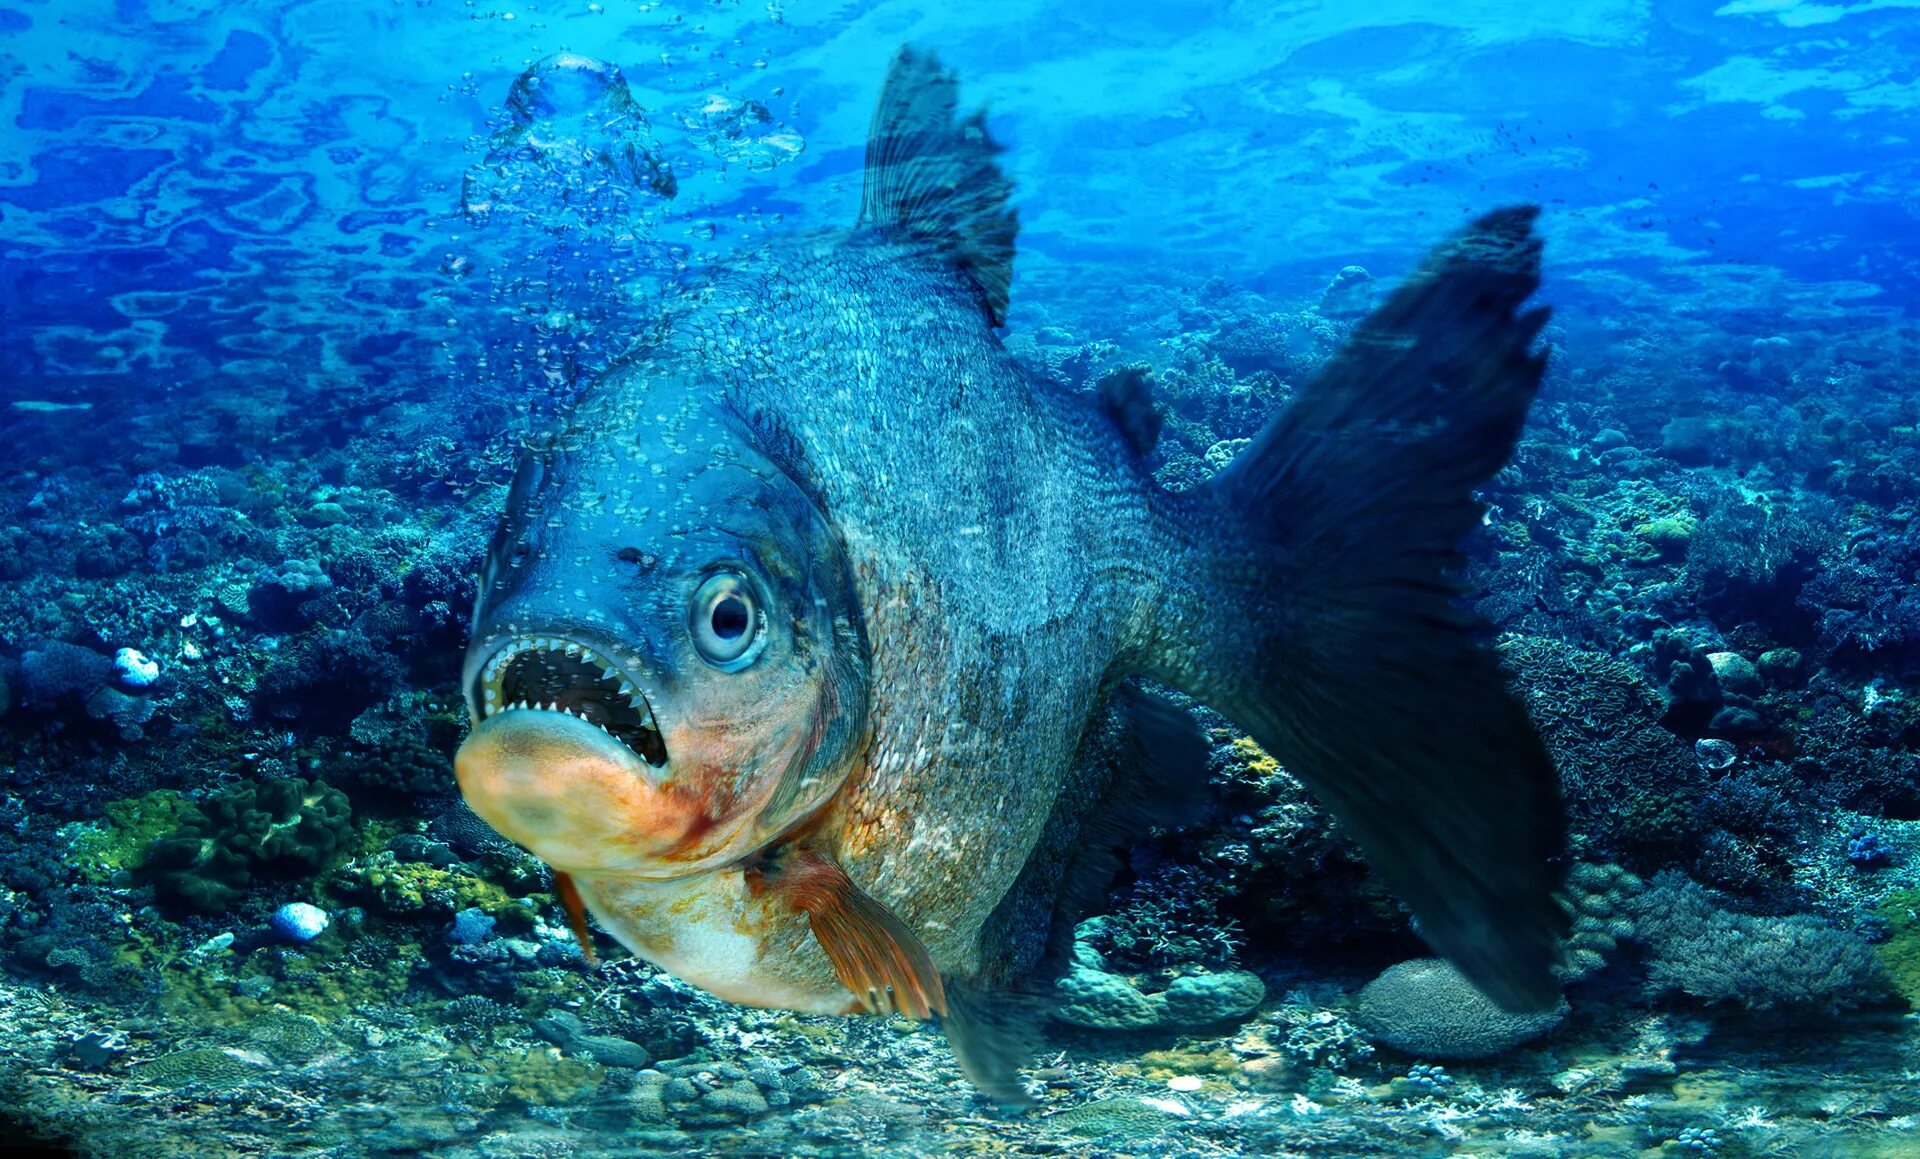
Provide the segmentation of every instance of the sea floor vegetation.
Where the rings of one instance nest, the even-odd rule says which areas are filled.
[[[476,569],[517,437],[507,430],[456,448],[380,434],[328,441],[328,414],[272,417],[306,452],[203,460],[182,440],[109,461],[79,460],[47,440],[0,488],[0,1102],[15,1129],[111,1155],[1080,1154],[1096,1155],[1903,1156],[1920,1148],[1920,736],[1920,603],[1910,593],[1919,559],[1920,407],[1871,336],[1803,333],[1709,340],[1683,320],[1672,335],[1550,331],[1551,376],[1515,459],[1488,490],[1465,596],[1497,627],[1500,656],[1559,764],[1573,827],[1566,1007],[1549,1015],[1507,1016],[1430,955],[1338,828],[1276,761],[1211,713],[1210,818],[1139,844],[1100,914],[1083,923],[1022,1114],[995,1109],[961,1079],[936,1028],[896,1020],[804,1016],[726,1006],[601,942],[602,965],[581,958],[543,866],[490,831],[457,800],[449,758],[467,727],[455,680]],[[1038,377],[1090,392],[1108,375],[1145,376],[1168,418],[1153,466],[1177,490],[1218,471],[1342,339],[1367,291],[1350,271],[1316,302],[1281,304],[1220,282],[1151,288],[1095,322],[1062,310],[1014,328],[1008,344]],[[1704,366],[1678,387],[1662,351],[1684,340]]]

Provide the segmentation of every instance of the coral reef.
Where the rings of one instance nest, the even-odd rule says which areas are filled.
[[[351,836],[351,810],[343,794],[327,785],[295,778],[230,786],[204,799],[194,811],[183,816],[181,828],[153,845],[143,867],[159,898],[188,910],[217,914],[228,910],[257,878],[311,877],[324,869]]]
[[[1473,987],[1451,964],[1441,959],[1425,958],[1393,965],[1359,992],[1355,1018],[1379,1042],[1416,1057],[1452,1060],[1489,1058],[1546,1034],[1560,1024],[1568,1008],[1564,1000],[1557,1010],[1535,1013],[1510,1013]]]
[[[1740,913],[1717,906],[1704,888],[1671,871],[1658,876],[1624,908],[1634,923],[1633,937],[1646,948],[1649,992],[1679,992],[1707,1003],[1735,1003],[1752,1012],[1788,1008],[1830,1014],[1886,1000],[1889,982],[1871,948],[1852,934],[1803,914],[1771,917]]]
[[[1707,336],[1680,318],[1625,315],[1602,334],[1552,328],[1549,381],[1513,460],[1485,490],[1486,519],[1470,538],[1462,598],[1496,626],[1498,656],[1560,769],[1572,840],[1563,1010],[1519,1017],[1498,1010],[1425,952],[1405,913],[1301,782],[1222,716],[1193,707],[1211,742],[1202,823],[1141,839],[1077,936],[1063,976],[1017,980],[1058,1000],[1029,1076],[1036,1112],[989,1121],[934,1028],[729,1007],[628,957],[601,935],[596,969],[580,956],[544,865],[504,841],[459,801],[449,759],[467,727],[458,664],[488,536],[525,429],[621,346],[617,311],[540,309],[532,347],[517,334],[485,355],[539,380],[534,400],[387,378],[408,337],[368,334],[321,370],[282,350],[273,364],[320,384],[271,397],[182,380],[164,423],[139,414],[123,462],[84,462],[48,441],[0,475],[0,1109],[134,1153],[252,1150],[500,1155],[662,1151],[826,1156],[971,1149],[1146,1154],[1904,1154],[1920,1119],[1920,1058],[1898,1002],[1920,1003],[1920,527],[1920,417],[1887,350],[1753,319],[1754,331]],[[1208,277],[1140,285],[1094,309],[1043,300],[1006,344],[1035,375],[1124,409],[1145,470],[1182,492],[1223,470],[1340,343],[1395,269],[1368,259],[1382,279],[1337,259],[1285,300]],[[726,96],[675,115],[742,166],[773,159],[771,109]],[[435,255],[458,294],[466,254]]]
[[[1512,684],[1541,733],[1561,777],[1576,853],[1651,863],[1683,843],[1695,820],[1692,799],[1704,790],[1697,764],[1687,746],[1660,724],[1668,704],[1633,667],[1613,657],[1540,638],[1510,637],[1501,642],[1500,655],[1512,676]]]

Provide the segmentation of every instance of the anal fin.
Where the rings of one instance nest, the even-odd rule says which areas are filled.
[[[1051,1000],[1037,993],[1006,990],[991,991],[955,980],[946,990],[950,1011],[940,1022],[962,1073],[979,1090],[1003,1108],[1014,1109],[1033,1106],[1036,1101],[1021,1082],[1019,1069],[1031,1061],[1041,1040],[1044,1025],[1051,1010]]]
[[[1064,972],[1070,959],[1075,922],[1100,908],[1123,868],[1131,845],[1148,837],[1154,828],[1177,829],[1201,823],[1213,808],[1214,796],[1208,780],[1209,739],[1188,710],[1130,680],[1116,688],[1109,711],[1097,724],[1106,734],[1098,739],[1100,759],[1112,764],[1112,778],[1103,797],[1081,817],[1074,850],[1059,871],[1052,926],[1041,970],[1048,975]]]
[[[915,933],[890,908],[859,889],[835,861],[811,846],[795,846],[784,851],[756,869],[764,885],[808,917],[812,932],[832,963],[837,977],[871,1011],[882,1014],[899,1013],[918,1020],[949,1013],[944,985],[928,950]]]
[[[586,963],[591,967],[598,964],[587,923],[584,901],[571,876],[555,869],[553,875],[556,896],[568,919],[569,925],[582,951]]]
[[[1134,453],[1143,459],[1151,453],[1159,439],[1166,418],[1155,405],[1151,384],[1151,368],[1143,363],[1115,369],[1102,376],[1095,385],[1095,395],[1102,410],[1112,421]]]

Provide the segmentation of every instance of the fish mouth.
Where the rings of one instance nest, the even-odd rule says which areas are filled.
[[[662,734],[650,705],[633,680],[615,662],[578,641],[556,636],[532,636],[513,639],[498,649],[479,673],[472,693],[478,721],[506,713],[536,711],[565,713],[595,725],[656,769],[669,762]]]

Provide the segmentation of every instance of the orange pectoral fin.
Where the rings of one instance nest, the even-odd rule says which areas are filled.
[[[597,957],[591,943],[584,903],[577,886],[568,874],[554,869],[553,874],[556,897],[566,914],[571,929],[589,966],[597,965]]]
[[[796,909],[807,914],[813,933],[831,961],[837,976],[872,1012],[883,1014],[897,1012],[918,1020],[948,1013],[943,983],[925,945],[890,908],[860,890],[834,861],[815,849],[800,847],[789,850],[759,872],[766,885]]]

